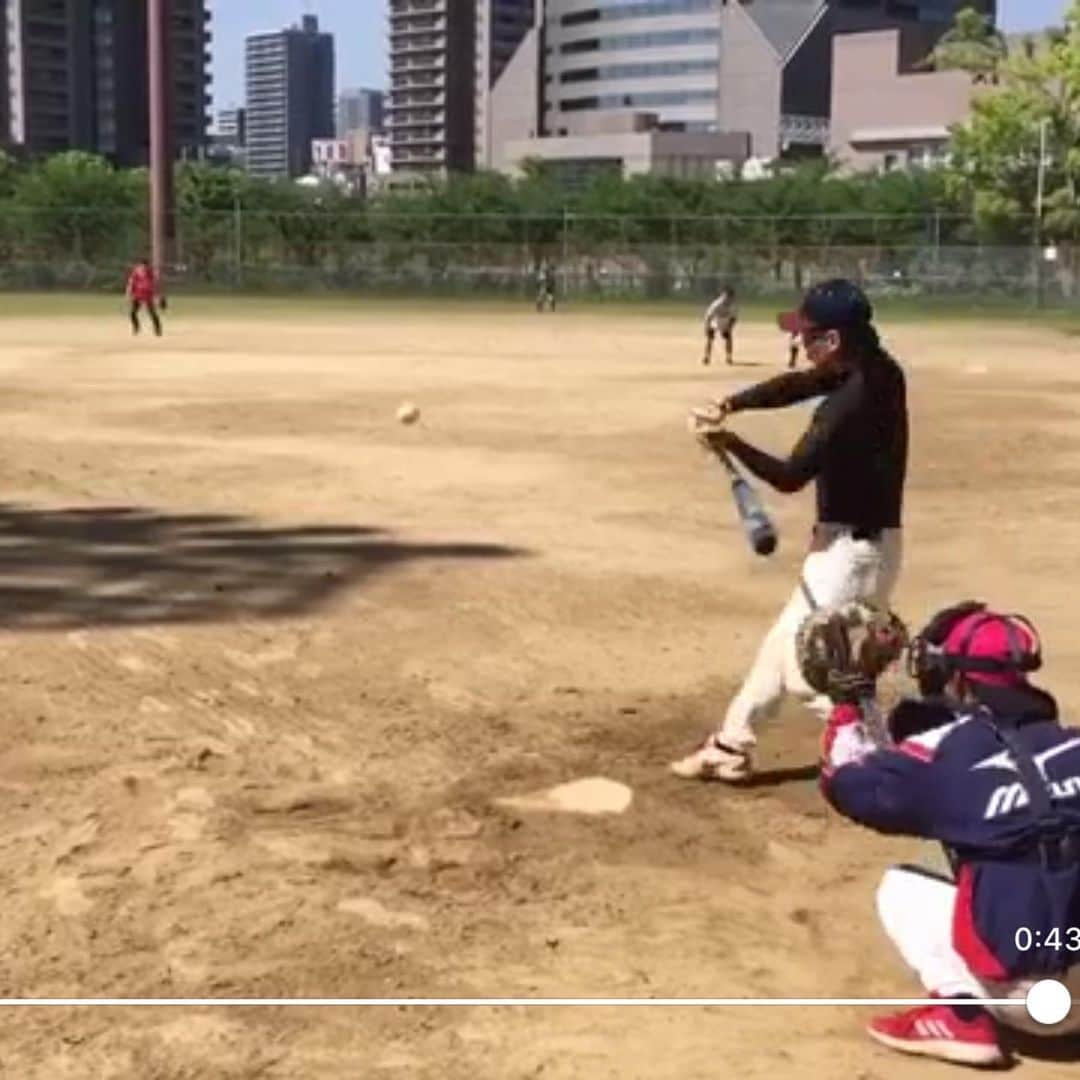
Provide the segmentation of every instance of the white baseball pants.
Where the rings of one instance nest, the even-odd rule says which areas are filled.
[[[893,868],[885,873],[877,893],[878,913],[884,928],[907,964],[915,971],[927,992],[946,998],[970,996],[980,999],[1000,999],[1013,998],[1023,1001],[1036,979],[1024,979],[1007,983],[985,982],[974,976],[952,945],[953,914],[957,889],[952,882],[913,869]],[[1073,1012],[1056,1026],[1036,1024],[1023,1006],[990,1006],[986,1009],[1001,1023],[1029,1034],[1055,1036],[1080,1032],[1080,1007],[1074,1005]],[[1080,968],[1079,964],[1059,979],[1070,988],[1074,1001],[1080,998]]]
[[[748,749],[756,743],[755,726],[775,713],[786,693],[799,697],[824,718],[832,707],[806,684],[798,668],[795,646],[797,631],[812,608],[803,586],[804,582],[818,607],[831,608],[862,599],[886,607],[899,575],[902,557],[902,535],[900,529],[885,530],[878,540],[855,540],[848,526],[817,525],[815,549],[808,554],[802,567],[802,579],[763,641],[746,681],[730,703],[716,738],[734,749]]]

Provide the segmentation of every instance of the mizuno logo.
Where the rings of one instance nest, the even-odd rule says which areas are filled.
[[[1064,800],[1080,797],[1080,776],[1069,777],[1058,781],[1047,781],[1046,766],[1049,761],[1066,752],[1080,748],[1080,738],[1075,738],[1032,757],[1053,799]],[[988,820],[1007,815],[1028,805],[1031,801],[1026,788],[1020,781],[997,787],[989,798],[983,820]],[[1001,751],[973,766],[972,771],[993,769],[1018,774],[1019,770],[1008,751]]]
[[[1021,782],[1016,782],[998,788],[992,793],[983,818],[988,820],[1007,815],[1028,805],[1030,801],[1029,794]],[[1055,799],[1062,800],[1080,797],[1080,777],[1071,777],[1061,780],[1048,783],[1048,789]]]

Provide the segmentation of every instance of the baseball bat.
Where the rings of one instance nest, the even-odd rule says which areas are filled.
[[[749,543],[754,552],[760,556],[769,556],[777,549],[778,537],[774,524],[764,508],[755,490],[737,468],[725,451],[717,450],[713,453],[726,470],[731,480],[732,492],[742,527]]]

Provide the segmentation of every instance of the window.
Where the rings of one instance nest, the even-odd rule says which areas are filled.
[[[609,21],[714,11],[718,10],[718,0],[633,0],[627,3],[613,3],[582,11],[569,13],[561,18],[560,23],[564,26],[580,25],[598,21]]]
[[[596,51],[621,51],[642,48],[659,48],[685,45],[718,43],[720,34],[718,28],[703,28],[692,30],[678,30],[649,33],[614,35],[598,38],[592,38],[569,42],[562,45],[560,51],[565,55]]]
[[[718,69],[718,59],[659,62],[653,63],[610,65],[605,67],[581,69],[565,72],[561,76],[561,82],[583,82],[603,80],[631,79],[659,77],[672,77],[699,74],[716,73]]]
[[[559,103],[562,111],[575,111],[626,108],[643,108],[667,106],[674,107],[716,101],[718,96],[715,90],[681,91],[602,95],[582,98],[564,99]]]

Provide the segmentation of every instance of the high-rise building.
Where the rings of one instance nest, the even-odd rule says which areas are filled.
[[[219,139],[231,145],[244,147],[246,139],[246,110],[241,107],[234,107],[220,110],[217,117],[217,135]]]
[[[18,0],[5,0],[8,117],[10,141],[32,154],[50,153],[75,148],[94,149],[94,130],[91,87],[92,25],[90,6],[69,0],[23,3]]]
[[[538,0],[476,0],[475,117],[475,151],[477,167],[490,168],[495,157],[494,144],[498,136],[497,121],[499,114],[498,104],[493,108],[494,90],[509,66],[517,57],[527,37],[540,30],[537,24]],[[536,89],[519,87],[526,95],[525,105],[535,107]]]
[[[208,153],[208,160],[219,165],[236,168],[243,168],[246,163],[245,145],[246,139],[246,112],[244,107],[235,107],[219,110]]]
[[[996,0],[547,0],[523,35],[517,22],[505,38],[510,59],[492,63],[490,15],[498,0],[478,0],[477,161],[484,166],[514,173],[523,157],[548,159],[583,173],[606,169],[666,171],[676,175],[704,175],[711,154],[736,162],[750,155],[770,159],[785,153],[822,153],[829,142],[834,44],[836,37],[864,31],[901,29],[900,64],[910,67],[925,57],[961,7],[974,6],[993,18]],[[514,14],[523,20],[527,2],[520,0]]]
[[[661,130],[687,132],[716,131],[719,84],[719,9],[724,0],[651,0],[631,3],[614,0],[548,0],[545,27],[546,58],[543,129],[547,135],[571,134],[583,124],[593,126],[596,115],[615,112],[647,112],[656,114]],[[790,6],[800,0],[782,0]]]
[[[306,15],[300,24],[286,29],[249,35],[246,40],[246,167],[254,174],[269,177],[296,177],[309,173],[312,163],[311,148],[313,140],[332,138],[334,134],[334,40],[331,34],[319,31],[317,17]]]
[[[81,148],[99,153],[124,166],[146,164],[149,152],[148,79],[146,9],[143,0],[1,0],[6,64],[3,101],[0,117],[7,140],[34,155]],[[207,141],[207,110],[210,102],[209,73],[210,16],[204,0],[171,0],[168,38],[174,147],[179,156],[199,155]]]
[[[344,138],[352,131],[366,131],[372,133],[380,133],[384,126],[384,93],[380,90],[358,88],[343,90],[338,98],[336,127],[338,138]]]
[[[0,3],[0,149],[7,147],[11,143],[10,120],[10,76],[8,46],[8,15],[5,3]]]
[[[473,169],[475,158],[476,16],[474,0],[389,0],[391,86],[387,108],[387,121],[394,171],[457,172]]]

